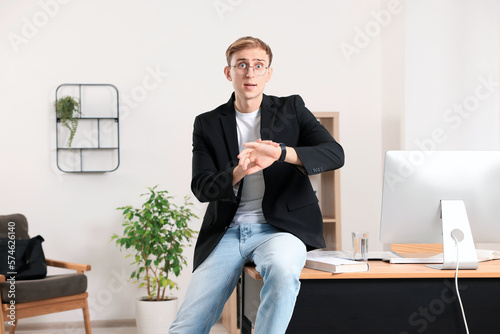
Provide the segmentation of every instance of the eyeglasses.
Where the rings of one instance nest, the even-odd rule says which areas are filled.
[[[241,62],[236,65],[232,65],[229,67],[234,67],[236,71],[239,75],[247,75],[247,72],[248,74],[250,68],[252,68],[255,75],[258,76],[263,76],[266,72],[268,68],[268,67],[264,66],[264,64],[257,64],[253,66],[249,66],[249,65],[243,62]]]

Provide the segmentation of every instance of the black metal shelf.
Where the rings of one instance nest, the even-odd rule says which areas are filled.
[[[72,92],[77,96],[83,116],[76,118],[80,121],[88,121],[95,122],[95,129],[87,130],[85,134],[86,140],[91,142],[90,146],[70,147],[66,147],[60,144],[59,137],[63,127],[61,124],[61,119],[56,115],[56,161],[58,169],[67,173],[99,173],[115,171],[119,167],[120,161],[119,128],[119,95],[118,90],[113,84],[92,84],[69,83],[59,85],[56,90],[56,101],[63,96],[61,90],[73,88]],[[82,92],[88,87],[96,87],[111,88],[116,96],[116,107],[111,114],[113,116],[85,116],[85,108],[82,104]],[[105,132],[103,133],[101,121],[114,121],[111,126],[113,134],[111,139],[115,145],[111,146],[101,146]],[[108,166],[104,166],[103,158],[112,161]],[[90,162],[92,153],[98,156],[96,161]],[[94,107],[92,111],[87,113],[91,115],[99,111]],[[104,157],[98,151],[106,153]],[[95,167],[88,167],[89,164]]]
[[[99,119],[108,120],[113,120],[118,121],[118,117],[79,117],[74,119],[85,120],[101,120]],[[56,118],[57,122],[60,122],[61,119],[58,117]]]
[[[70,150],[68,151],[77,150],[104,150],[109,149],[107,150],[115,149],[119,149],[119,147],[78,147],[66,148],[60,147],[59,150]]]

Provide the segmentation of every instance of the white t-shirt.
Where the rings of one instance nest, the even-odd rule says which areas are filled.
[[[264,172],[260,171],[253,174],[244,176],[244,183],[242,191],[240,204],[231,224],[231,226],[236,226],[245,223],[266,223],[262,208],[262,201],[265,189],[263,174]],[[250,113],[242,113],[236,110],[236,119],[238,142],[240,153],[244,148],[243,143],[252,142],[260,138],[261,113],[259,109]]]

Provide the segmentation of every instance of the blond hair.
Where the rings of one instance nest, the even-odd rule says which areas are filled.
[[[238,39],[230,45],[226,51],[227,64],[230,65],[232,55],[236,52],[240,51],[244,49],[255,48],[259,48],[265,51],[269,58],[269,67],[271,64],[273,56],[271,49],[268,45],[261,40],[250,36],[245,36],[247,37],[242,37]]]

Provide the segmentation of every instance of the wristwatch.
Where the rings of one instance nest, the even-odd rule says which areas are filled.
[[[281,148],[281,154],[278,160],[280,162],[286,161],[285,160],[287,151],[286,150],[286,145],[283,143],[279,143],[279,144]]]

